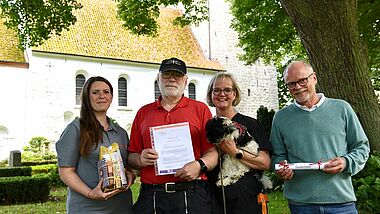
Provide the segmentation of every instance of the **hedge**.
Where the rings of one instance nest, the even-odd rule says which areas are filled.
[[[28,176],[6,177],[0,177],[0,204],[5,205],[16,204],[46,202],[49,198],[50,189],[51,185],[50,183],[50,179],[47,174],[42,174],[34,176]]]

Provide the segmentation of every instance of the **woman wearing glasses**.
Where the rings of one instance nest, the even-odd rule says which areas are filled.
[[[220,144],[221,151],[237,159],[251,168],[251,171],[247,172],[240,180],[233,184],[224,187],[225,197],[223,200],[222,188],[215,185],[219,171],[219,167],[216,167],[210,174],[209,181],[211,185],[212,201],[212,213],[224,213],[224,207],[223,203],[225,203],[227,213],[237,213],[241,214],[248,213],[261,213],[261,207],[258,205],[257,198],[258,193],[262,192],[263,188],[255,175],[269,169],[270,167],[270,151],[272,147],[269,141],[268,136],[263,127],[256,119],[246,116],[237,112],[235,108],[240,102],[241,98],[241,92],[232,74],[222,72],[213,77],[208,87],[207,97],[207,101],[209,105],[216,108],[216,116],[222,117],[226,117],[246,127],[248,132],[255,140],[259,145],[260,150],[258,156],[251,154],[239,149],[236,145],[234,141],[225,141]]]

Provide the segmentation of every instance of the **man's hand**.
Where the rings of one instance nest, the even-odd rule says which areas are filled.
[[[177,170],[174,176],[175,177],[179,177],[182,179],[189,181],[191,181],[199,177],[200,173],[200,169],[201,169],[200,165],[197,161],[193,161],[184,165],[181,169]]]
[[[141,167],[145,167],[149,166],[154,165],[155,162],[158,158],[158,154],[155,150],[151,149],[145,149],[141,152],[140,159],[141,164],[140,165]]]
[[[323,171],[330,174],[336,174],[340,173],[344,170],[346,166],[346,162],[344,158],[339,157],[335,157],[335,158],[330,159],[324,167]]]
[[[278,177],[282,178],[284,180],[291,180],[293,178],[294,174],[293,170],[286,168],[282,168],[280,169],[275,171],[275,173],[276,173]],[[286,165],[287,163],[287,161],[285,160],[281,162],[279,162],[279,164],[283,164]]]

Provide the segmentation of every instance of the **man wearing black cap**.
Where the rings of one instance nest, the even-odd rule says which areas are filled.
[[[200,214],[207,213],[211,213],[210,200],[205,180],[207,180],[206,172],[216,167],[218,155],[215,147],[206,141],[205,126],[206,122],[212,117],[210,110],[204,103],[187,98],[183,95],[187,82],[187,70],[186,65],[182,60],[175,58],[162,60],[157,78],[158,85],[162,94],[157,101],[143,106],[137,113],[132,126],[128,159],[129,165],[136,169],[140,169],[141,185],[139,197],[134,206],[134,213],[195,213]],[[157,175],[155,167],[156,160],[159,158],[159,154],[152,148],[151,135],[150,129],[153,127],[172,124],[182,123],[188,122],[190,131],[193,150],[195,160],[186,164],[180,169],[176,170],[175,174],[163,175]]]

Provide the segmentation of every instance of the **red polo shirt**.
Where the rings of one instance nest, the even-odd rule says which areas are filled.
[[[128,149],[129,152],[134,153],[141,153],[142,150],[148,148],[152,148],[150,131],[150,127],[185,122],[189,123],[190,130],[193,148],[195,159],[200,158],[205,152],[213,147],[213,145],[209,143],[206,138],[205,127],[206,122],[212,117],[212,115],[209,109],[204,103],[190,99],[183,96],[179,103],[169,112],[162,107],[160,103],[162,98],[160,97],[158,101],[146,105],[139,109],[133,122],[131,131],[130,142]],[[182,179],[174,177],[173,175],[164,175],[156,176],[154,166],[148,166],[140,169],[141,182],[148,184],[160,184],[170,182],[184,181]],[[204,174],[200,176],[203,179],[207,179]]]

